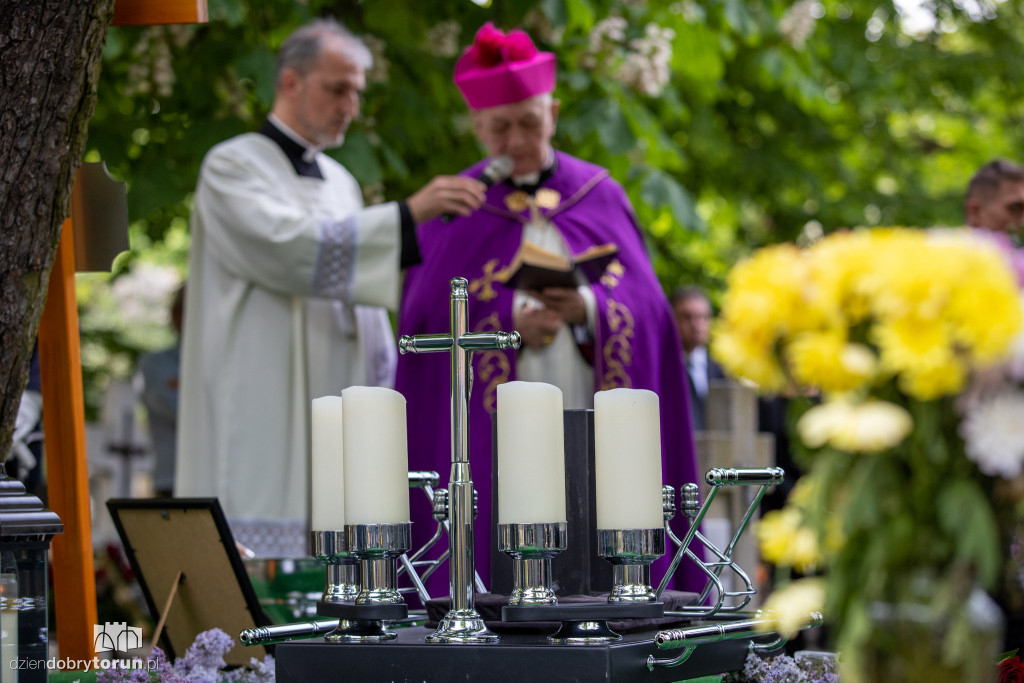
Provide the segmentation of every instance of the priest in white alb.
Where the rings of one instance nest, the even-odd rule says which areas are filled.
[[[339,394],[347,385],[393,385],[396,347],[385,308],[398,307],[401,269],[420,261],[414,226],[443,213],[467,215],[480,206],[485,188],[478,179],[440,175],[406,200],[364,208],[360,188],[349,171],[321,151],[341,144],[348,125],[357,114],[371,55],[363,43],[332,19],[318,20],[297,30],[281,45],[276,72],[275,100],[269,119],[258,132],[243,134],[215,146],[204,159],[195,196],[183,344],[175,496],[218,497],[237,540],[263,556],[307,556],[310,404],[314,397]]]

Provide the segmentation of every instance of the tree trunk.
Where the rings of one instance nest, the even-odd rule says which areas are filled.
[[[71,187],[85,145],[87,124],[94,108],[101,55],[112,16],[114,0],[4,0],[0,14],[0,461],[7,459],[21,395],[26,384],[32,349],[44,303],[62,221],[67,217]]]

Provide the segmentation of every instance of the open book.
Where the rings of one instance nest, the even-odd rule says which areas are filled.
[[[568,258],[542,248],[530,242],[525,242],[506,270],[509,274],[505,280],[506,286],[518,289],[539,291],[549,287],[575,288],[579,284],[576,273],[581,273],[588,282],[595,282],[599,280],[608,265],[618,253],[618,247],[611,243],[593,246],[582,252],[573,259]]]

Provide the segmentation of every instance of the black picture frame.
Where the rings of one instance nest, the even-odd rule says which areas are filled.
[[[106,504],[153,619],[157,623],[178,571],[182,571],[182,578],[168,613],[160,643],[170,660],[183,655],[198,634],[217,626],[237,641],[241,630],[272,624],[261,607],[237,548],[225,516],[216,498],[178,498],[132,499],[109,499]],[[246,665],[254,657],[261,659],[268,649],[262,646],[244,647],[238,644],[224,656],[228,664]]]

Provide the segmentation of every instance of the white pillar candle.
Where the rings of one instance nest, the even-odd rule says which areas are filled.
[[[498,524],[547,523],[566,521],[565,492],[563,407],[562,393],[556,386],[543,383],[515,381],[498,385],[497,392],[498,485]]]
[[[404,523],[410,521],[409,505],[406,400],[399,392],[381,387],[350,387],[343,390],[344,416],[345,522],[350,525],[362,524]]]
[[[620,388],[595,393],[595,463],[597,528],[602,529],[654,529],[663,527],[660,421],[658,396],[653,391]]]
[[[344,493],[343,426],[343,399],[339,396],[324,396],[313,400],[311,413],[312,449],[312,529],[319,531],[343,530],[345,524]]]

